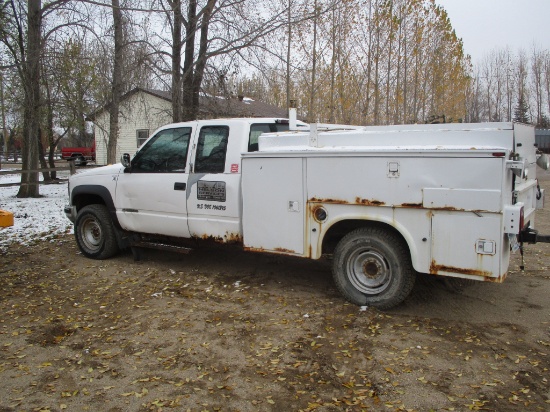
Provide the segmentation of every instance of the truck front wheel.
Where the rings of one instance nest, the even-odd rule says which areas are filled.
[[[106,259],[115,255],[119,250],[116,238],[115,229],[107,209],[104,205],[96,204],[83,207],[78,213],[75,222],[74,230],[76,240],[80,250],[86,257],[96,259]]]
[[[414,286],[415,276],[412,266],[408,248],[403,240],[397,235],[381,228],[370,227],[356,229],[342,238],[335,249],[333,264],[333,275],[336,286],[346,299],[355,304],[372,306],[381,309],[388,309],[401,303],[409,294]]]

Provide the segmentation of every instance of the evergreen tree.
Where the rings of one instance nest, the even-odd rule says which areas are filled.
[[[513,121],[516,122],[524,123],[526,124],[530,122],[528,112],[529,109],[523,93],[521,93],[519,97],[517,106],[514,110],[514,114]]]
[[[535,126],[539,129],[550,129],[550,119],[544,114],[542,114],[539,123]]]

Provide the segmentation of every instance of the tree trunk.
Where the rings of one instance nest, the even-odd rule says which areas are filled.
[[[181,56],[183,44],[181,36],[182,32],[183,19],[181,5],[181,0],[170,1],[170,3],[173,9],[173,14],[172,51],[172,110],[173,122],[180,122],[182,114],[182,99],[181,66]]]
[[[371,74],[372,70],[373,50],[373,28],[375,24],[373,20],[372,13],[372,1],[369,1],[369,10],[368,12],[369,20],[367,60],[366,87],[365,103],[363,109],[363,118],[361,124],[367,125],[373,123],[369,119],[369,115],[371,99]]]
[[[332,31],[331,35],[332,49],[331,63],[330,74],[330,96],[329,119],[329,123],[334,123],[335,121],[334,111],[335,107],[335,88],[336,66],[336,58],[337,54],[336,39],[337,21],[336,16],[336,7],[332,12]],[[340,49],[338,47],[338,53],[340,53]]]
[[[403,99],[401,113],[402,116],[401,123],[405,124],[409,122],[408,115],[407,90],[408,92],[408,55],[407,42],[408,34],[406,30],[406,25],[404,28],[404,33],[403,37],[404,47],[403,60],[404,58],[403,67],[403,86],[402,84],[403,92]],[[405,21],[403,23],[405,26]]]
[[[41,25],[42,21],[41,6],[41,0],[28,0],[27,58],[23,68],[24,82],[24,118],[23,137],[24,141],[22,153],[22,170],[34,170],[38,168],[38,159],[39,155],[38,150],[39,126],[40,94],[40,63],[41,41]],[[39,197],[38,172],[31,173],[23,173],[21,177],[21,184],[17,196],[19,198]]]
[[[540,52],[534,48],[532,56],[532,78],[534,95],[535,99],[536,119],[536,125],[542,125],[543,107],[543,79],[542,56]]]
[[[288,14],[287,19],[288,37],[287,42],[286,65],[286,103],[287,115],[290,116],[289,111],[290,107],[291,93],[290,65],[291,49],[292,34],[291,13],[292,0],[288,0]]]
[[[547,53],[544,58],[544,65],[545,81],[545,85],[547,100],[548,109],[548,113],[550,116],[550,53]]]
[[[413,95],[413,104],[412,111],[413,117],[412,122],[417,124],[418,120],[418,106],[419,72],[420,68],[419,67],[419,44],[418,33],[419,29],[418,24],[418,17],[416,17],[415,22],[414,30],[415,36],[414,35],[415,41],[414,52],[413,54],[415,58],[414,68]]]
[[[314,115],[315,86],[316,78],[316,68],[317,58],[316,54],[317,36],[317,24],[318,26],[317,17],[317,0],[315,0],[314,3],[313,31],[313,41],[312,60],[312,64],[311,81],[309,101],[308,110],[308,121],[311,123],[319,121],[317,115]]]
[[[375,54],[374,58],[375,62],[374,71],[374,110],[373,115],[374,125],[380,125],[380,116],[379,109],[380,105],[379,80],[379,71],[380,49],[380,29],[381,28],[377,27],[376,32],[376,39]],[[379,23],[377,20],[377,26]]]
[[[195,50],[194,46],[195,42],[195,35],[197,28],[197,0],[189,0],[187,20],[185,26],[186,32],[184,65],[182,83],[182,109],[181,118],[183,121],[194,120],[192,107],[193,103],[192,93],[193,89],[194,67]]]
[[[390,2],[388,14],[387,18],[389,26],[388,28],[389,44],[387,56],[388,63],[387,66],[386,83],[385,106],[385,115],[384,124],[390,124],[390,97],[391,77],[392,67],[394,63],[392,60],[393,43],[394,35],[394,28],[395,26],[393,16],[393,3]]]
[[[40,127],[38,135],[38,147],[39,159],[40,167],[44,169],[48,168],[48,165],[45,158],[45,153],[44,148],[42,144],[42,130]],[[49,172],[45,171],[43,172],[42,173],[44,182],[51,181],[51,180]]]
[[[200,100],[199,102],[200,95],[200,91],[208,58],[207,54],[208,48],[208,33],[211,19],[215,4],[216,4],[217,0],[208,0],[206,5],[202,11],[203,15],[200,30],[199,52],[195,68],[195,72],[193,77],[192,92],[192,105],[190,113],[192,114],[192,121],[198,117]]]
[[[51,96],[50,87],[49,83],[46,76],[44,76],[44,89],[46,93],[46,98],[44,106],[46,111],[46,128],[45,132],[47,137],[48,147],[48,164],[50,168],[55,168],[55,161],[54,159],[55,147],[59,141],[55,141],[53,127],[54,129],[54,121],[53,104]],[[48,180],[54,180],[57,178],[56,171],[51,171],[48,175]]]
[[[120,7],[119,0],[112,0],[112,6],[114,30],[114,59],[112,85],[112,102],[109,111],[110,116],[109,131],[109,139],[107,147],[107,163],[112,164],[116,163],[116,151],[119,133],[119,110],[122,91],[123,40],[122,23],[122,15]]]
[[[5,105],[4,101],[3,82],[3,77],[0,71],[0,103],[1,107],[2,125],[2,130],[3,150],[3,154],[7,161],[8,145],[8,137],[6,131]],[[0,170],[1,168],[1,159],[0,161]]]

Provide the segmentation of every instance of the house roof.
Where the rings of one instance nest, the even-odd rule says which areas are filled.
[[[200,96],[200,111],[201,115],[207,115],[217,117],[288,117],[286,110],[267,103],[242,96],[238,99],[232,98],[227,98],[215,96]]]
[[[264,102],[241,96],[238,99],[215,96],[200,96],[199,117],[203,118],[210,117],[287,117],[287,110]],[[122,96],[121,101],[124,101],[136,93],[141,92],[149,94],[170,102],[172,101],[171,91],[167,91],[152,89],[148,89],[137,87]],[[88,119],[93,121],[99,114],[110,109],[110,103],[89,114]]]

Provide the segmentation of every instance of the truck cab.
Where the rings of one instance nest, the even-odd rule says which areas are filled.
[[[258,147],[258,136],[264,132],[279,132],[288,130],[288,121],[273,119],[225,119],[190,122],[167,126],[156,131],[132,159],[126,163],[122,172],[117,177],[115,196],[117,220],[126,230],[179,237],[211,238],[224,242],[242,239],[242,227],[240,218],[241,204],[241,153],[256,151]]]
[[[241,153],[258,151],[258,138],[262,133],[287,131],[289,127],[288,119],[263,118],[206,120],[166,125],[156,130],[132,158],[127,154],[123,155],[122,163],[79,173],[71,178],[71,194],[70,205],[66,210],[67,215],[74,223],[81,208],[93,202],[105,205],[116,229],[143,234],[170,236],[180,238],[207,238],[222,242],[233,242],[242,240],[242,226],[240,216],[242,207],[241,192]],[[98,246],[93,234],[98,232],[88,231],[88,236],[83,235],[81,244],[87,251],[85,240],[89,238],[89,257],[107,257],[111,252],[95,250]],[[298,127],[307,127],[302,122]]]

